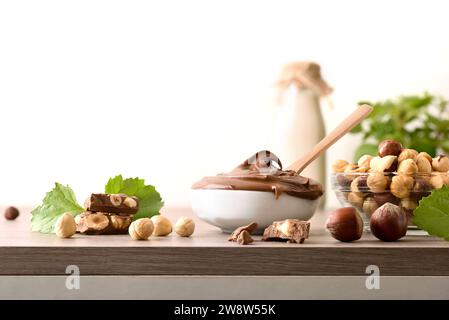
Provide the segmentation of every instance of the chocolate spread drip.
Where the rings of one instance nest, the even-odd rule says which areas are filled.
[[[282,170],[282,164],[278,157],[269,151],[260,151],[246,160],[230,172],[216,175],[218,176],[205,177],[191,186],[194,189],[214,189],[237,190],[259,191],[274,192],[276,199],[283,193],[296,197],[313,200],[319,198],[323,193],[323,188],[319,183],[309,178],[301,176],[294,171],[290,170]]]

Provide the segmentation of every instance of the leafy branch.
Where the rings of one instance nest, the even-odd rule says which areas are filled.
[[[365,101],[359,103],[368,103],[374,107],[373,112],[359,125],[351,131],[355,134],[361,134],[362,138],[362,143],[356,150],[354,157],[357,160],[364,154],[376,155],[379,142],[386,139],[394,139],[400,141],[404,147],[426,152],[433,156],[442,151],[448,153],[449,151],[449,118],[448,101],[441,97],[425,93],[421,95],[401,96],[393,100],[389,100],[373,103]]]

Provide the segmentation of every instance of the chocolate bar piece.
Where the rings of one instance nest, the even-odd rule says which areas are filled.
[[[136,214],[139,209],[139,201],[137,197],[130,197],[124,194],[103,194],[95,193],[86,199],[84,204],[87,211],[98,212],[103,212],[119,214],[128,215]]]
[[[77,232],[90,235],[111,234],[124,234],[128,233],[128,228],[132,221],[132,215],[120,215],[112,214],[101,212],[91,212],[87,211],[89,212],[84,212],[77,216],[75,218]]]
[[[287,219],[282,221],[276,221],[265,229],[263,235],[262,240],[267,241],[287,241],[293,243],[302,243],[308,238],[310,227],[310,223],[306,221],[303,221],[295,219]]]

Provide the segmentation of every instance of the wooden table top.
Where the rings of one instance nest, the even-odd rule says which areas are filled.
[[[149,241],[134,241],[127,235],[88,236],[78,234],[69,239],[60,239],[54,235],[30,232],[29,208],[21,208],[21,215],[13,221],[0,220],[0,275],[63,275],[67,265],[78,265],[83,275],[265,275],[270,276],[289,275],[293,276],[310,275],[344,275],[349,276],[365,275],[367,265],[378,265],[382,275],[432,276],[437,275],[449,275],[449,242],[427,236],[408,236],[396,242],[387,243],[377,240],[370,233],[365,233],[361,240],[353,243],[342,243],[335,240],[324,230],[325,213],[319,211],[311,221],[311,235],[303,244],[291,244],[276,242],[262,242],[259,236],[254,236],[256,241],[252,245],[243,246],[227,241],[228,235],[224,234],[218,229],[203,222],[194,216],[190,209],[174,208],[164,208],[163,213],[174,223],[179,216],[192,216],[197,224],[194,235],[189,238],[182,238],[173,233],[167,237],[151,237]]]

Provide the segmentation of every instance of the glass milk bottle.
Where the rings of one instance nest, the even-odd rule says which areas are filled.
[[[322,79],[319,65],[312,62],[295,62],[285,66],[282,71],[277,86],[278,92],[275,109],[276,109],[276,118],[270,148],[281,159],[284,169],[312,149],[325,135],[325,128],[320,106],[320,97],[329,95],[332,91],[326,82]],[[323,156],[309,165],[301,174],[302,175],[316,180],[324,185],[325,181],[325,160]]]

